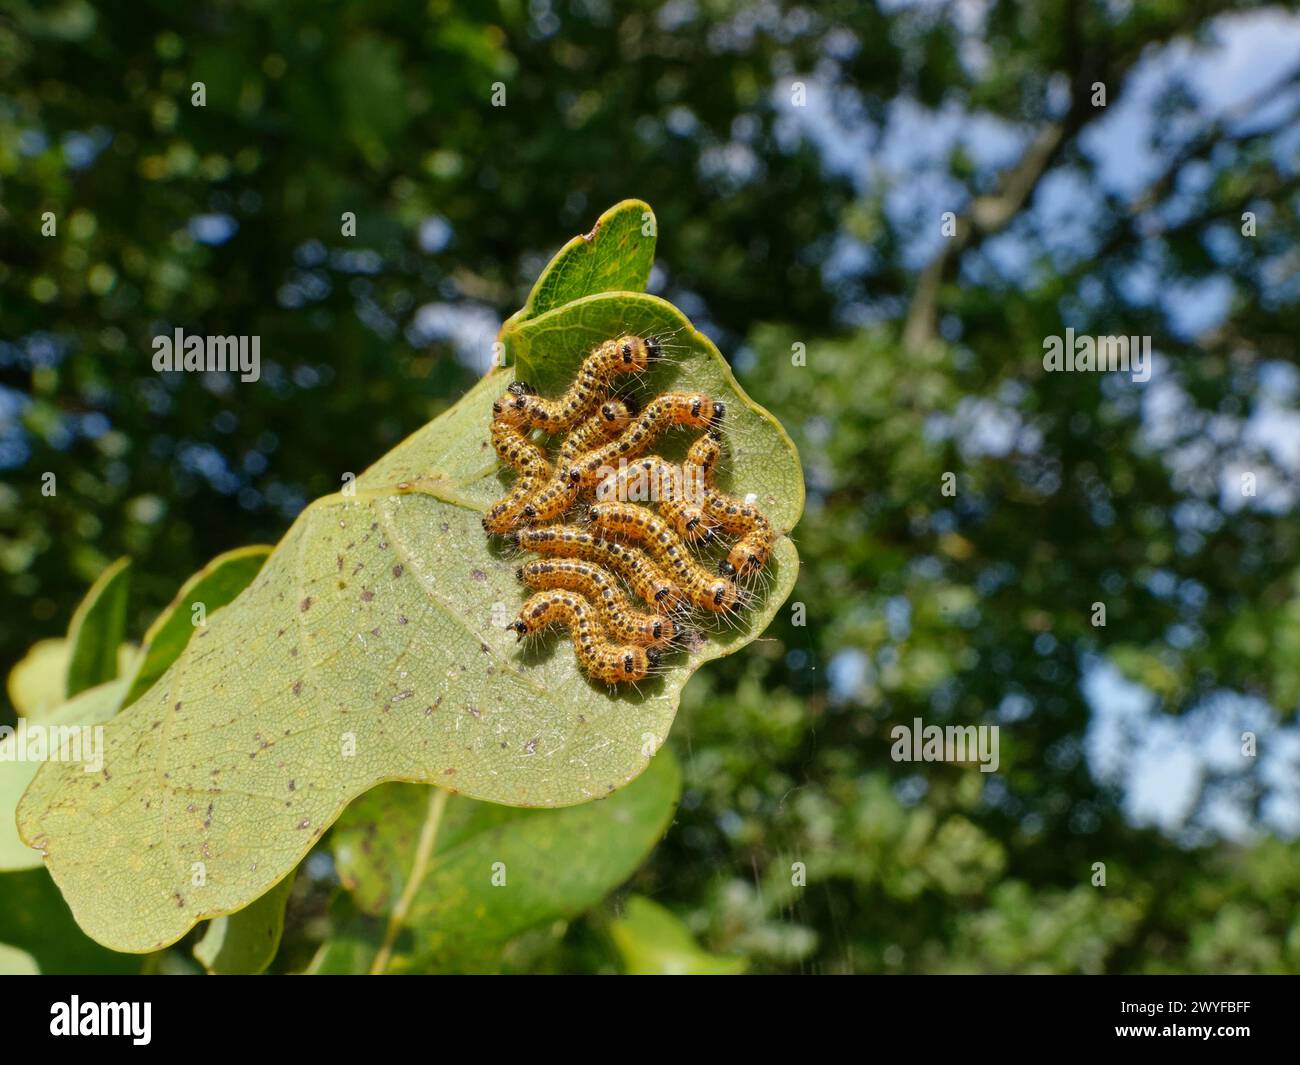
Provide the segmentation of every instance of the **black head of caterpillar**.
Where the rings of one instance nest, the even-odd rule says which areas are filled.
[[[717,536],[718,525],[708,518],[701,506],[688,502],[676,500],[660,500],[657,505],[660,513],[672,526],[678,534],[689,544],[706,545],[713,543]]]
[[[761,571],[768,561],[775,537],[769,524],[763,527],[754,529],[744,535],[734,544],[725,558],[719,562],[718,570],[723,577],[747,579]]]
[[[520,382],[516,382],[511,385],[506,393],[493,403],[492,408],[493,420],[514,426],[521,426],[526,419],[527,411],[527,398],[525,394],[513,391]]]

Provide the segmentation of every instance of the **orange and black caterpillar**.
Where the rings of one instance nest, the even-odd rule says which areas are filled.
[[[622,432],[639,411],[639,406],[633,397],[612,397],[601,404],[591,416],[576,426],[563,441],[557,454],[557,466],[565,466],[575,457],[604,443]]]
[[[600,532],[618,534],[643,543],[654,558],[668,569],[693,604],[716,613],[732,613],[740,604],[740,591],[729,578],[712,576],[696,562],[681,539],[660,519],[646,508],[631,504],[612,502],[600,502],[592,505],[589,514],[593,526]]]
[[[567,431],[581,419],[588,415],[608,390],[610,381],[615,375],[642,372],[662,356],[661,348],[657,338],[622,337],[604,342],[583,361],[575,381],[564,394],[553,399],[542,398],[526,382],[518,381],[511,384],[499,403],[516,412],[529,426],[553,433]]]
[[[665,431],[672,425],[704,427],[718,427],[725,414],[725,406],[703,393],[670,392],[661,395],[647,404],[639,418],[614,440],[573,460],[570,466],[570,476],[577,479],[584,490],[592,488],[617,465],[620,459],[630,460],[639,456]]]
[[[684,599],[682,591],[649,556],[637,548],[597,537],[583,528],[563,525],[519,529],[511,535],[511,541],[516,547],[545,555],[579,558],[601,565],[614,571],[626,579],[638,597],[662,610],[679,605]]]
[[[543,465],[549,466],[545,449],[540,445],[531,441],[518,425],[502,419],[493,419],[490,428],[490,439],[494,449],[501,460],[520,473],[535,472]]]
[[[706,433],[693,443],[687,453],[686,466],[694,466],[702,471],[705,488],[701,502],[705,516],[728,532],[740,536],[726,557],[719,564],[719,570],[724,576],[746,578],[758,573],[766,564],[777,537],[770,521],[757,507],[722,492],[716,486],[715,471],[722,454],[721,439],[713,433]]]
[[[654,501],[660,513],[686,542],[702,544],[712,542],[717,525],[706,516],[700,503],[706,488],[698,467],[688,464],[680,467],[667,462],[658,456],[644,456],[621,467],[615,476],[601,481],[596,494],[597,500],[640,501]]]
[[[505,534],[522,520],[522,511],[530,499],[552,475],[552,470],[543,448],[529,440],[519,427],[503,419],[493,419],[490,433],[492,443],[500,458],[520,474],[508,494],[488,509],[482,520],[485,530],[491,534]]]
[[[569,628],[579,663],[588,674],[609,684],[638,681],[648,676],[659,665],[659,652],[653,648],[614,644],[605,639],[592,605],[582,596],[567,590],[541,591],[528,599],[511,626],[520,640],[555,623]]]
[[[550,521],[560,516],[576,501],[579,491],[578,481],[569,476],[568,464],[576,455],[594,448],[623,430],[633,415],[635,400],[611,399],[600,405],[595,413],[575,427],[561,446],[553,473],[550,478],[527,503],[522,510],[523,519],[530,522]]]
[[[575,558],[534,559],[517,569],[517,578],[527,586],[537,589],[564,589],[579,593],[596,606],[606,630],[616,642],[659,647],[670,643],[676,634],[674,622],[669,618],[656,614],[645,614],[633,610],[613,575],[599,565]]]
[[[509,532],[524,520],[523,511],[528,502],[541,487],[550,479],[552,472],[549,463],[543,460],[540,465],[521,474],[507,495],[487,510],[482,519],[483,528],[489,533],[501,535]]]

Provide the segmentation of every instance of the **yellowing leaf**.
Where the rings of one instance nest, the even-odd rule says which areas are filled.
[[[34,957],[27,952],[0,943],[0,975],[38,975],[40,971],[39,967]]]
[[[63,637],[39,640],[12,669],[7,679],[7,692],[16,712],[21,716],[37,718],[66,701],[66,678],[68,655],[68,642]]]

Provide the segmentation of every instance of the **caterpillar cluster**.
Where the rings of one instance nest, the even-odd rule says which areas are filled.
[[[482,524],[489,534],[507,537],[514,547],[541,557],[521,564],[516,575],[531,594],[510,626],[521,640],[554,625],[568,629],[580,666],[590,677],[611,684],[643,680],[659,672],[662,655],[677,646],[693,613],[731,620],[749,603],[751,583],[765,568],[777,536],[770,522],[755,506],[722,492],[715,477],[723,452],[724,405],[701,392],[664,392],[640,406],[632,397],[613,392],[617,378],[640,374],[664,356],[659,339],[622,336],[599,345],[584,359],[575,381],[563,395],[548,399],[516,380],[493,405],[490,438],[498,457],[518,474],[509,492],[485,511]],[[680,466],[647,452],[673,426],[702,430]],[[712,571],[693,551],[722,542],[727,536],[733,540]],[[565,434],[553,455],[533,437]],[[586,523],[565,523],[572,510],[584,507]],[[657,512],[623,499],[654,499]],[[648,608],[634,607],[624,586]]]

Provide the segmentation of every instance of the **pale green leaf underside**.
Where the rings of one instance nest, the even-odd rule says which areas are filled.
[[[36,868],[42,864],[42,853],[26,845],[19,836],[15,820],[16,809],[24,792],[36,775],[42,763],[38,761],[19,760],[19,733],[0,741],[0,872]],[[126,689],[126,680],[121,678],[88,690],[43,715],[39,722],[30,722],[28,728],[34,726],[43,729],[102,725],[116,714]],[[70,772],[79,772],[87,776],[84,762],[68,762]],[[75,753],[74,748],[66,747],[67,755]]]
[[[198,920],[239,910],[291,870],[352,798],[385,779],[433,783],[475,798],[516,806],[567,806],[605,795],[638,776],[668,734],[682,687],[699,664],[736,650],[764,630],[796,579],[798,556],[788,539],[779,543],[770,568],[770,589],[735,629],[712,633],[653,683],[614,692],[585,679],[562,632],[523,652],[501,624],[523,601],[511,560],[481,532],[480,514],[507,484],[486,437],[491,405],[515,372],[498,369],[478,383],[457,405],[393,450],[358,479],[353,493],[324,497],[304,510],[245,593],[213,617],[161,681],[105,728],[106,775],[94,780],[52,764],[41,770],[19,809],[23,838],[46,851],[48,866],[87,933],[115,949],[145,951],[173,942]],[[641,387],[702,387],[728,402],[735,462],[729,476],[736,491],[756,492],[778,526],[789,529],[798,518],[804,493],[797,454],[774,420],[740,393],[718,352],[667,303],[640,293],[589,296],[503,330],[502,338],[524,372],[543,385],[569,380],[601,330],[666,331],[671,359]],[[203,887],[191,886],[196,861],[207,870]]]
[[[179,656],[194,630],[190,605],[198,600],[211,612],[231,601],[250,583],[271,549],[267,547],[249,547],[222,554],[190,578],[150,628],[141,649],[123,643],[118,649],[118,679],[89,690],[47,709],[42,701],[38,714],[29,715],[29,722],[51,727],[92,726],[107,722],[151,685]],[[17,749],[17,735],[0,744],[0,870],[35,868],[43,862],[41,852],[24,845],[18,834],[15,817],[20,798],[38,770],[39,764],[10,757]],[[10,676],[10,687],[28,692],[38,683],[53,691],[51,674],[57,676],[57,689],[62,691],[72,640],[49,640],[36,645]],[[91,589],[78,612],[104,601],[103,588],[116,578],[110,572]],[[25,677],[15,683],[14,674],[25,664],[30,665]],[[80,626],[87,639],[90,635],[89,626]]]

